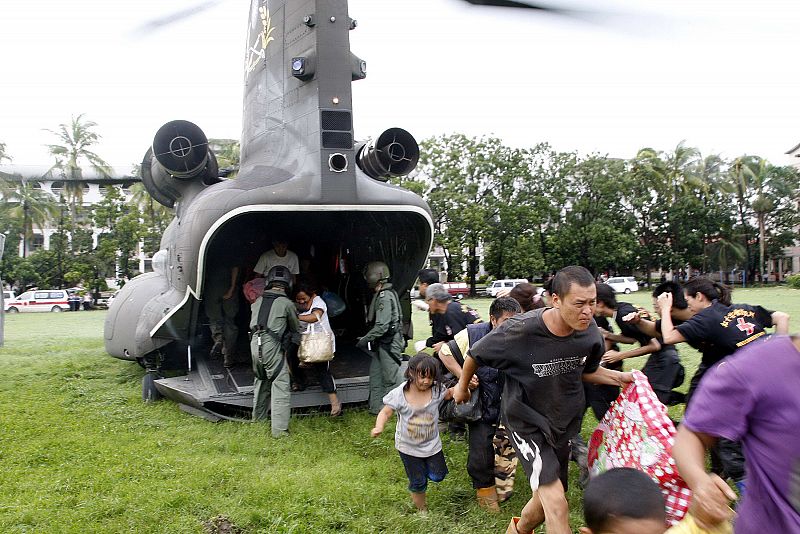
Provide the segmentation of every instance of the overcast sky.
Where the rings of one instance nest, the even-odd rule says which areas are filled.
[[[355,134],[361,140],[394,125],[406,128],[419,140],[440,133],[492,134],[520,148],[546,140],[559,149],[631,157],[644,145],[670,151],[682,140],[706,154],[719,153],[730,158],[746,153],[764,156],[777,165],[789,163],[785,152],[800,142],[800,79],[796,59],[800,46],[800,4],[795,0],[726,1],[676,0],[551,1],[555,4],[604,10],[572,17],[541,14],[534,11],[474,7],[458,0],[350,0],[348,9],[359,25],[350,35],[352,51],[367,62],[367,79],[354,83]],[[96,151],[113,165],[126,167],[140,161],[156,130],[168,120],[185,119],[197,123],[209,137],[240,138],[245,30],[249,1],[228,0],[161,30],[144,34],[136,29],[144,23],[203,1],[178,0],[100,1],[5,0],[0,31],[0,138],[17,165],[48,165],[52,160],[44,146],[55,138],[47,132],[81,112],[96,123],[103,138]]]

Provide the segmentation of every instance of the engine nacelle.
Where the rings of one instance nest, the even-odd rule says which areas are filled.
[[[356,158],[357,164],[365,174],[377,180],[386,181],[392,177],[407,175],[416,167],[419,157],[419,147],[413,136],[403,128],[390,128],[383,132],[371,144],[363,143],[356,147]]]
[[[142,181],[149,194],[158,202],[170,208],[174,207],[176,201],[186,198],[190,192],[195,193],[207,186],[219,182],[217,159],[208,146],[208,141],[202,130],[196,125],[188,121],[176,120],[165,124],[157,131],[152,145],[146,153],[142,162]]]

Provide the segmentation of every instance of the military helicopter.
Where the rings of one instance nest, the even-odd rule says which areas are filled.
[[[345,300],[346,310],[330,321],[337,336],[337,353],[331,367],[342,403],[367,401],[369,356],[354,347],[355,338],[366,331],[365,315],[370,296],[360,272],[369,261],[384,261],[390,268],[394,288],[406,297],[433,244],[433,225],[430,209],[419,196],[387,182],[390,178],[406,175],[416,167],[420,149],[410,132],[391,127],[369,142],[356,142],[353,130],[351,83],[366,77],[366,63],[349,51],[349,32],[356,27],[344,1],[251,0],[246,48],[243,120],[240,168],[236,179],[220,179],[216,159],[201,128],[181,119],[164,124],[156,133],[142,163],[142,182],[153,199],[175,210],[175,217],[163,235],[151,272],[136,276],[119,291],[108,312],[104,330],[106,352],[117,358],[139,362],[146,369],[142,389],[145,401],[168,396],[188,412],[213,420],[247,418],[252,404],[253,376],[249,358],[230,369],[210,356],[208,320],[202,308],[218,258],[236,258],[245,273],[278,235],[314,270],[318,282]],[[292,408],[327,405],[326,396],[318,387],[292,394]],[[240,334],[238,354],[246,356],[249,307],[243,305],[237,317]]]

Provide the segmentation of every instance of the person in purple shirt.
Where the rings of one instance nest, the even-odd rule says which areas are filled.
[[[737,511],[734,527],[735,533],[800,533],[800,413],[800,336],[775,336],[768,340],[749,345],[710,369],[699,385],[680,427],[672,450],[679,472],[693,492],[693,513],[698,521],[708,526],[730,519],[733,513],[727,505],[736,496],[722,479],[705,471],[705,451],[721,438],[742,442],[747,469],[747,489]]]

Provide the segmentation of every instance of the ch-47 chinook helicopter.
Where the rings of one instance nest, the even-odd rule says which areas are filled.
[[[349,17],[346,0],[252,0],[246,48],[243,121],[240,170],[236,179],[220,180],[214,155],[202,130],[188,121],[176,120],[161,126],[142,162],[142,180],[149,194],[163,205],[175,208],[175,218],[164,233],[159,251],[153,258],[154,272],[138,275],[122,288],[110,307],[105,324],[105,346],[109,355],[138,362],[148,370],[143,380],[143,396],[148,400],[162,395],[180,403],[187,411],[210,418],[246,417],[252,404],[253,379],[246,339],[250,309],[244,303],[238,315],[241,363],[229,370],[209,355],[211,346],[203,301],[216,258],[234,256],[245,274],[278,235],[313,268],[317,281],[346,301],[346,311],[330,321],[337,335],[337,354],[331,365],[342,403],[366,401],[369,356],[353,347],[355,338],[366,331],[365,311],[371,297],[360,272],[368,262],[378,260],[388,263],[398,294],[407,294],[432,245],[433,226],[430,209],[419,196],[386,182],[389,178],[405,175],[414,169],[419,155],[418,144],[406,130],[390,127],[370,143],[354,142],[351,82],[365,77],[366,63],[350,52],[349,33],[357,24]],[[292,396],[292,407],[317,406],[328,403],[322,390],[312,387]],[[186,370],[183,376],[162,378],[162,371]]]

